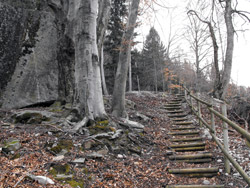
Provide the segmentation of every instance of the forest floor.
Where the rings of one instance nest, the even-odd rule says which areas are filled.
[[[1,111],[0,120],[0,144],[2,144],[10,138],[18,139],[22,146],[16,151],[9,154],[2,151],[0,154],[0,187],[20,187],[24,188],[35,187],[66,187],[94,187],[99,188],[103,187],[108,188],[112,187],[155,188],[178,184],[186,185],[193,184],[203,184],[208,181],[211,185],[215,184],[222,185],[226,187],[242,188],[247,186],[245,182],[237,176],[232,174],[228,175],[224,174],[223,160],[223,156],[212,140],[206,139],[207,145],[206,151],[212,152],[214,156],[213,162],[205,164],[187,165],[183,163],[177,163],[168,159],[168,154],[170,142],[168,134],[171,124],[166,112],[163,107],[173,97],[162,93],[160,94],[128,94],[126,98],[136,104],[134,108],[128,109],[128,114],[130,119],[141,123],[145,126],[144,131],[141,136],[145,142],[140,142],[141,153],[119,154],[110,152],[99,158],[85,158],[88,151],[81,148],[84,136],[79,134],[72,135],[62,130],[54,125],[34,124],[16,124],[8,122],[9,118],[13,113],[13,111]],[[169,168],[181,168],[188,167],[219,167],[220,171],[216,177],[210,178],[195,178],[181,177],[167,173]],[[72,140],[73,144],[69,152],[59,159],[45,148],[48,143],[53,142],[57,139],[56,134],[60,134],[60,138],[67,140]],[[62,181],[54,178],[51,167],[56,164],[61,164],[67,173],[74,172],[74,181]],[[42,185],[26,176],[28,174],[43,176],[51,178],[56,183],[53,185]],[[138,112],[150,118],[147,122],[134,115]],[[71,162],[77,158],[83,158],[86,160],[80,165]],[[235,143],[233,147],[246,149],[243,144]],[[249,155],[249,149],[244,154]],[[249,162],[244,167],[248,168]],[[190,121],[194,118],[190,115]],[[240,138],[237,134],[235,137]],[[106,112],[109,112],[109,107]]]

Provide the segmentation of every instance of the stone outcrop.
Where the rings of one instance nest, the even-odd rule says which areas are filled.
[[[56,100],[65,100],[71,103],[74,90],[74,45],[70,37],[66,35],[67,23],[67,18],[69,6],[68,1],[50,0],[46,1],[34,0],[26,0],[22,1],[16,0],[2,0],[0,4],[0,24],[0,107],[8,109],[15,108],[19,108],[40,103],[44,103]]]

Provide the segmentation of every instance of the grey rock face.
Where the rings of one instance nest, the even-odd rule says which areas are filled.
[[[5,35],[2,37],[3,41],[3,46],[1,41],[0,55],[1,53],[0,66],[3,74],[0,74],[3,79],[0,78],[1,82],[0,95],[2,95],[2,107],[6,109],[23,107],[37,103],[45,102],[55,100],[58,98],[58,74],[57,51],[57,30],[54,13],[44,4],[32,3],[30,2],[40,2],[38,1],[25,0],[27,1],[16,3],[9,3],[6,0],[5,4],[0,4],[0,15],[4,21],[0,28],[0,35]]]

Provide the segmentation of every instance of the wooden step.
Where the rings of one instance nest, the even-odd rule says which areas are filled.
[[[180,122],[181,121],[187,121],[189,119],[185,118],[175,118],[177,119],[172,119],[172,121]]]
[[[166,188],[224,188],[224,185],[167,185]]]
[[[182,148],[193,147],[200,146],[204,146],[207,144],[204,142],[194,142],[192,143],[178,144],[173,144],[169,146],[172,148]]]
[[[181,107],[164,107],[164,109],[171,111],[172,110],[181,110]]]
[[[172,111],[167,111],[167,113],[184,113],[184,111],[182,110],[176,110]]]
[[[206,158],[202,159],[193,159],[179,160],[175,160],[175,162],[179,162],[192,163],[196,164],[205,163],[210,163],[212,160],[212,158]]]
[[[182,121],[180,122],[176,122],[175,125],[190,125],[194,123],[190,121]]]
[[[167,134],[172,135],[194,135],[199,134],[199,131],[177,131],[175,132],[170,132]]]
[[[194,177],[212,177],[217,175],[219,170],[219,168],[217,167],[212,167],[208,168],[193,168],[177,169],[170,169],[167,171],[171,174],[178,174],[183,176]]]
[[[178,160],[193,159],[199,159],[208,158],[212,158],[213,156],[213,154],[211,153],[200,153],[202,154],[197,154],[181,155],[174,155],[169,157],[170,160]]]
[[[185,117],[188,115],[186,114],[171,114],[173,115],[168,115],[168,117],[172,118]]]
[[[200,137],[191,137],[189,138],[182,138],[170,139],[171,142],[191,142],[196,141],[200,141],[203,139]]]
[[[204,151],[205,150],[205,146],[198,146],[196,147],[191,147],[183,148],[185,147],[181,148],[174,148],[173,151],[178,152],[183,152],[198,151]]]
[[[174,130],[172,131],[177,130],[190,130],[195,129],[198,127],[192,126],[185,126],[187,127],[183,126],[185,127],[182,126],[180,127],[171,128],[171,130]]]
[[[167,104],[164,106],[169,107],[181,107],[181,104]]]

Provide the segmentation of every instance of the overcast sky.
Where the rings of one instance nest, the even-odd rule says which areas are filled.
[[[157,6],[154,8],[158,11],[154,14],[150,14],[148,10],[148,13],[144,14],[144,18],[141,18],[142,22],[142,27],[138,28],[138,32],[142,34],[142,41],[148,33],[151,26],[155,27],[161,37],[161,40],[166,44],[167,44],[170,31],[170,23],[172,26],[172,34],[182,37],[183,31],[184,26],[188,24],[188,21],[186,11],[187,0],[176,0],[174,1],[158,0],[159,3],[164,4],[169,7],[177,7],[168,9]],[[250,87],[250,25],[248,22],[243,28],[248,30],[243,33],[239,31],[236,38],[235,36],[235,43],[233,63],[232,74],[231,76],[233,81],[239,85]],[[180,52],[183,52],[189,56],[191,56],[189,46],[186,40],[183,38],[176,42],[173,48],[179,48]],[[239,0],[238,8],[241,10],[250,11],[250,0]],[[241,29],[241,20],[236,19],[236,23],[238,23],[237,29]],[[189,59],[192,60],[192,58]]]

